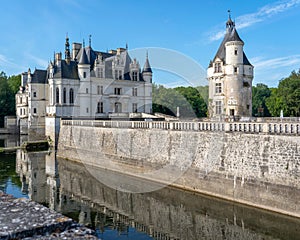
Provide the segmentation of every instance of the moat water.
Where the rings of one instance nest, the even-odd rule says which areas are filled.
[[[113,239],[135,239],[139,240],[146,239],[184,239],[188,240],[209,239],[256,239],[300,239],[300,219],[293,218],[205,196],[168,187],[153,192],[137,194],[118,191],[105,185],[93,178],[83,165],[66,160],[56,158],[54,153],[46,152],[24,152],[18,149],[17,153],[9,154],[0,153],[0,190],[18,197],[26,197],[45,205],[72,218],[82,224],[95,229],[99,238],[104,240]],[[112,179],[116,173],[106,172],[102,174],[110,174]]]

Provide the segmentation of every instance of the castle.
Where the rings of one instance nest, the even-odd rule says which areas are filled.
[[[252,91],[253,67],[247,58],[243,50],[244,43],[239,36],[235,27],[235,23],[231,19],[230,15],[226,25],[226,33],[222,42],[213,60],[209,64],[207,71],[207,76],[209,83],[209,105],[208,107],[209,117],[213,119],[220,119],[229,118],[238,119],[241,117],[252,117]]]
[[[18,123],[21,133],[28,133],[28,131],[38,135],[45,135],[46,118],[64,118],[68,117],[87,118],[129,118],[130,113],[152,113],[152,71],[147,55],[144,66],[142,70],[138,61],[130,57],[127,48],[120,48],[106,52],[96,51],[91,48],[91,38],[89,41],[89,46],[85,47],[84,44],[76,43],[72,43],[72,54],[70,48],[69,39],[67,36],[65,44],[65,58],[62,59],[62,53],[56,53],[53,61],[50,62],[46,70],[37,69],[32,73],[30,69],[26,72],[22,74],[20,91],[16,95],[16,110]]]
[[[114,119],[130,119],[133,113],[152,113],[152,70],[147,56],[142,71],[138,61],[130,58],[127,48],[120,48],[106,52],[94,51],[91,46],[91,37],[89,41],[89,46],[85,47],[83,43],[72,43],[72,54],[70,48],[68,36],[65,43],[65,56],[64,60],[61,53],[56,53],[46,70],[37,69],[32,73],[30,69],[22,75],[22,85],[16,96],[17,121],[21,133],[28,133],[28,131],[41,136],[45,136],[45,130],[59,132],[58,127],[61,118]],[[207,71],[207,78],[209,82],[209,96],[208,111],[210,119],[215,120],[233,119],[237,120],[243,117],[252,117],[252,91],[253,67],[247,58],[243,49],[244,43],[239,36],[230,15],[226,25],[226,34],[214,58],[209,64]],[[142,114],[135,117],[142,118]]]

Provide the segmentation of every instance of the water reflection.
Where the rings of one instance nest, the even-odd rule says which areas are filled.
[[[108,187],[95,180],[81,164],[61,159],[56,160],[54,152],[27,153],[19,150],[16,156],[16,169],[20,177],[23,191],[27,191],[30,199],[46,204],[51,208],[73,218],[81,223],[96,229],[102,239],[195,239],[295,239],[299,239],[300,225],[300,220],[240,205],[171,188],[164,188],[155,192],[136,194],[122,192]],[[98,169],[99,174],[108,174],[112,179],[116,177],[116,173]],[[127,177],[130,181],[137,184],[141,181],[134,178]]]

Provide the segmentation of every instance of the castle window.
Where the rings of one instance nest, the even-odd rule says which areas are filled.
[[[83,72],[83,78],[86,78],[86,72]]]
[[[59,89],[57,86],[56,91],[56,104],[59,104]]]
[[[88,88],[86,88],[86,94],[88,94],[89,90],[88,92]]]
[[[33,97],[37,97],[37,93],[35,92],[33,92]]]
[[[97,105],[97,113],[103,113],[103,102],[98,102]]]
[[[243,87],[250,87],[250,84],[248,82],[244,81],[243,83]]]
[[[115,105],[115,113],[121,113],[122,111],[122,104],[120,102],[116,102]]]
[[[114,91],[115,95],[121,95],[122,89],[123,88],[115,88]]]
[[[137,96],[137,88],[132,88],[132,96]]]
[[[72,87],[69,92],[69,100],[70,104],[73,104],[74,102],[74,92]]]
[[[19,103],[22,104],[22,97],[19,98]]]
[[[238,70],[238,68],[236,67],[234,67],[234,73],[237,74]]]
[[[63,88],[63,102],[65,105],[66,101],[66,88]]]
[[[215,86],[215,93],[222,93],[222,84],[220,83],[216,83]]]
[[[221,63],[219,62],[217,63],[215,63],[215,73],[218,73],[222,72],[221,65]]]
[[[132,106],[132,112],[135,112],[133,113],[137,112],[137,103],[133,103]]]
[[[103,72],[103,68],[98,68],[98,76],[99,78],[103,78],[104,77]]]
[[[215,109],[216,107],[215,111],[216,109],[216,114],[221,114],[222,112],[222,101],[216,101],[215,104]]]
[[[34,115],[35,114],[37,113],[37,109],[35,107],[33,110]]]
[[[236,48],[234,51],[234,55],[237,55],[238,54],[238,50]]]
[[[133,81],[137,81],[138,79],[138,75],[137,71],[133,71],[132,74],[132,79]]]
[[[86,113],[89,113],[89,108],[86,108]]]
[[[97,94],[100,95],[101,94],[102,96],[103,92],[103,86],[97,86]]]

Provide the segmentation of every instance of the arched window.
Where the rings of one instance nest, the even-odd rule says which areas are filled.
[[[66,88],[63,88],[63,102],[65,105],[66,101]]]
[[[56,103],[59,104],[59,89],[57,86],[56,91]]]
[[[69,92],[69,100],[70,104],[73,104],[74,102],[74,92],[72,87]]]

